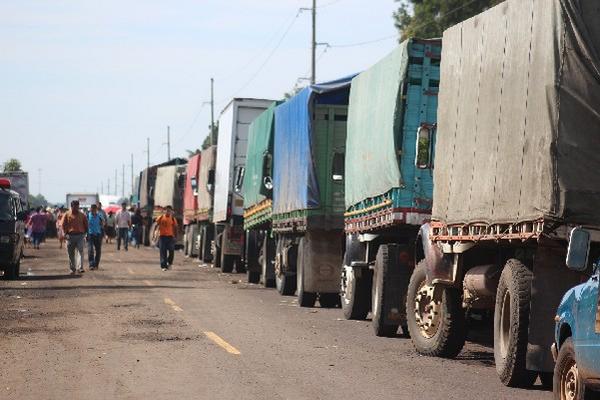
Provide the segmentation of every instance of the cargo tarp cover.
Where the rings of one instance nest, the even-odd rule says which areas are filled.
[[[197,178],[199,170],[200,154],[196,154],[189,158],[187,167],[185,188],[184,197],[184,202],[183,206],[185,212],[194,212],[197,208],[197,198],[194,194],[192,182],[194,180],[196,180],[196,186],[197,184]]]
[[[154,205],[160,207],[165,207],[169,205],[176,207],[179,205],[173,204],[173,200],[176,198],[178,189],[177,184],[177,172],[179,167],[175,166],[167,166],[158,168],[157,172],[156,185],[154,195]]]
[[[273,213],[277,214],[319,207],[319,189],[316,176],[312,148],[312,139],[311,118],[313,101],[318,104],[347,104],[348,89],[353,76],[334,81],[310,86],[302,90],[295,96],[286,102],[276,107],[275,114],[274,163]]]
[[[480,15],[451,28],[444,32],[435,165],[433,218],[450,224],[473,223],[505,223],[529,221],[544,218],[570,223],[600,225],[600,10],[597,0],[509,0]]]
[[[248,208],[261,202],[266,199],[267,193],[263,183],[263,161],[264,155],[268,152],[272,154],[273,150],[274,111],[277,104],[275,102],[252,122],[249,128],[247,153],[244,179],[242,189],[244,200],[244,208]]]
[[[345,202],[347,208],[365,199],[383,194],[395,187],[400,187],[402,180],[398,163],[395,139],[397,130],[401,129],[402,101],[400,96],[408,65],[408,41],[405,41],[394,51],[368,70],[353,78],[350,94],[345,169],[346,173]]]

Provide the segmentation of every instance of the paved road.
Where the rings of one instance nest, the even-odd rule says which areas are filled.
[[[300,309],[292,297],[281,297],[276,291],[243,282],[245,276],[220,272],[177,254],[173,271],[161,272],[157,263],[158,252],[152,248],[118,252],[106,245],[101,270],[74,277],[67,276],[66,253],[58,250],[56,241],[48,241],[40,251],[29,250],[22,266],[22,279],[16,282],[0,281],[0,399],[400,399],[551,399],[551,393],[540,390],[516,390],[502,387],[495,374],[490,347],[470,343],[457,360],[442,360],[415,355],[410,340],[401,338],[374,338],[369,321],[342,321],[340,309]]]

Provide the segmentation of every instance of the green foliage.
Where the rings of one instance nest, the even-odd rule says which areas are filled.
[[[22,168],[20,161],[14,158],[12,158],[7,161],[4,165],[4,167],[3,171],[6,172],[15,172],[22,171],[21,166]]]
[[[395,27],[400,31],[401,41],[411,37],[424,38],[441,38],[444,30],[454,25],[480,13],[497,4],[501,3],[504,0],[394,0],[400,3],[399,8],[394,14]]]
[[[202,150],[206,149],[212,145],[210,137],[210,125],[209,128],[209,133],[204,140],[202,144]],[[214,133],[214,144],[217,144],[218,140],[218,133],[219,129],[218,124],[218,120],[215,124]]]
[[[29,194],[29,206],[32,208],[43,207],[47,207],[49,203],[46,199],[42,194],[34,195]]]

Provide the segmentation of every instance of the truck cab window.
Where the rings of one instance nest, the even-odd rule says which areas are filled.
[[[334,153],[332,164],[332,181],[343,181],[344,177],[345,170],[344,161],[344,153]]]
[[[423,125],[418,128],[416,146],[416,153],[415,164],[417,168],[424,169],[431,168],[432,139],[434,132],[434,127],[432,126]]]

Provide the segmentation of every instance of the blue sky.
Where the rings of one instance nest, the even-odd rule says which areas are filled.
[[[110,178],[112,187],[115,169],[119,170],[119,194],[122,163],[126,164],[126,195],[131,187],[129,167],[130,153],[134,153],[134,166],[136,173],[146,165],[146,138],[150,136],[152,164],[166,160],[166,126],[171,125],[172,156],[185,155],[185,150],[198,148],[207,134],[210,121],[209,107],[201,104],[209,99],[210,76],[215,78],[216,117],[231,97],[256,97],[278,99],[295,85],[298,78],[308,76],[310,65],[310,12],[298,13],[299,7],[310,7],[310,0],[145,1],[84,1],[0,0],[0,163],[11,157],[19,158],[30,173],[30,191],[38,193],[38,169],[42,169],[41,191],[50,201],[62,202],[66,192],[95,191]],[[392,0],[318,0],[317,40],[335,45],[353,44],[382,38],[386,39],[361,46],[318,48],[317,81],[329,80],[363,70],[387,54],[396,44],[392,13],[398,5]]]

